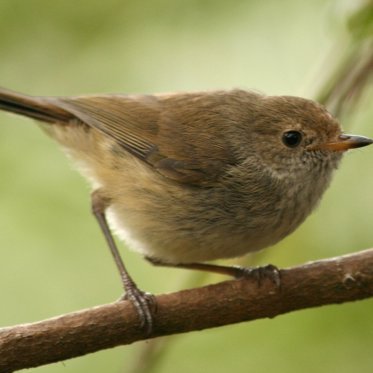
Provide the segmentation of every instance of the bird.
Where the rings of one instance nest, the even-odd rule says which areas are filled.
[[[211,271],[238,277],[258,272],[250,268],[231,267],[208,263],[216,259],[235,258],[273,245],[292,233],[317,206],[346,150],[370,145],[373,141],[367,137],[345,134],[337,120],[321,105],[311,100],[293,96],[272,96],[240,89],[135,95],[110,94],[63,97],[31,96],[0,88],[0,109],[5,111],[35,119],[43,130],[59,144],[92,186],[92,211],[103,233],[119,271],[127,299],[131,300],[140,315],[141,328],[153,329],[153,297],[139,289],[125,266],[113,237],[113,232],[153,264]],[[275,267],[268,266],[270,271],[276,272]]]

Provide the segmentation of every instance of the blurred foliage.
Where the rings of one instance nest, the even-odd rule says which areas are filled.
[[[349,18],[348,23],[348,28],[350,32],[356,39],[360,40],[368,36],[373,37],[373,1],[369,0],[364,5]]]
[[[265,1],[253,0],[160,0],[146,1],[92,0],[51,2],[46,0],[1,0],[0,5],[0,85],[32,94],[61,95],[106,92],[150,92],[240,87],[259,90],[271,94],[288,94],[312,97],[325,83],[348,49],[371,33],[373,21],[371,2],[344,0],[269,0]],[[0,319],[1,326],[33,321],[115,300],[121,292],[120,281],[89,208],[89,188],[52,143],[31,121],[0,113],[0,289],[2,300]],[[340,372],[371,371],[373,364],[371,349],[373,338],[371,318],[373,301],[367,301],[293,313],[270,320],[263,320],[163,339],[148,372],[224,372],[228,370],[239,372]],[[372,148],[365,148],[347,155],[320,207],[297,232],[273,248],[247,258],[262,263],[270,262],[280,267],[366,248],[372,246],[373,197]],[[147,359],[146,342],[105,351],[33,370],[41,373],[126,372],[141,371],[136,358]],[[132,273],[142,288],[155,293],[173,291],[192,284],[189,271],[154,268],[145,263],[138,254],[123,249],[123,255]],[[373,137],[373,89],[371,85],[365,91],[357,108],[340,118],[347,130]],[[214,276],[203,281],[217,281],[224,278]],[[365,8],[355,13],[361,3]]]

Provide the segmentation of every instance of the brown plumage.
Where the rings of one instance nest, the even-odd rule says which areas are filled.
[[[274,244],[293,231],[313,210],[326,188],[345,150],[370,144],[371,140],[357,136],[343,135],[338,122],[319,104],[302,98],[283,96],[267,96],[240,90],[150,95],[113,95],[70,97],[31,97],[0,89],[0,109],[27,116],[42,122],[42,127],[56,140],[77,163],[79,169],[91,182],[97,198],[95,213],[102,227],[107,208],[112,228],[133,247],[152,259],[162,263],[179,264],[239,256]]]

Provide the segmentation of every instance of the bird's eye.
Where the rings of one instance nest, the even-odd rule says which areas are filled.
[[[283,134],[282,139],[283,143],[288,147],[293,148],[297,147],[301,142],[302,140],[302,135],[300,132],[296,131],[288,131]]]

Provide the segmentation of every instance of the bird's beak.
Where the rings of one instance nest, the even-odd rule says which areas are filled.
[[[345,134],[341,134],[336,141],[329,142],[312,146],[312,144],[309,148],[309,150],[318,150],[341,151],[346,151],[350,149],[362,147],[372,144],[373,140],[369,138],[362,136],[351,135]]]

